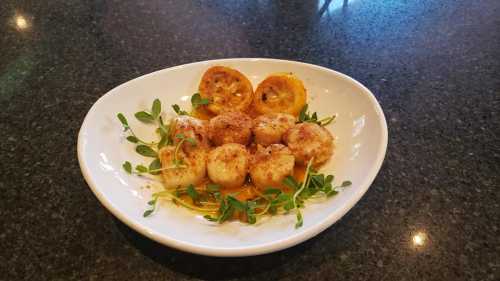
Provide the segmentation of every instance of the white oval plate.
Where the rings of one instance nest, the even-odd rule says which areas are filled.
[[[101,97],[91,108],[85,118],[78,136],[78,158],[83,175],[91,189],[103,205],[124,223],[144,235],[167,246],[194,253],[213,256],[245,256],[263,254],[291,247],[316,235],[341,218],[364,194],[379,171],[385,155],[388,137],[386,121],[380,106],[370,91],[358,82],[348,76],[323,67],[298,62],[272,59],[243,58],[206,61],[173,67],[142,76],[118,86]],[[116,114],[122,111],[128,118],[129,123],[136,133],[146,139],[154,140],[154,128],[141,123],[132,116],[135,112],[149,108],[155,98],[161,99],[164,112],[172,112],[171,105],[178,104],[185,109],[190,109],[190,96],[196,91],[203,72],[213,65],[223,65],[237,69],[247,76],[255,87],[268,75],[275,72],[292,72],[303,81],[308,92],[309,109],[322,116],[338,114],[336,122],[327,127],[336,137],[336,148],[334,156],[322,169],[323,173],[334,174],[338,183],[344,180],[351,180],[353,184],[334,197],[320,202],[307,202],[303,211],[304,221],[303,227],[295,229],[295,214],[273,216],[261,219],[255,225],[233,222],[216,225],[205,220],[202,216],[168,202],[163,202],[155,214],[144,219],[143,214],[152,191],[143,187],[147,183],[144,179],[126,174],[122,168],[122,163],[127,160],[137,164],[148,164],[151,158],[145,159],[135,153],[134,146],[126,141]]]

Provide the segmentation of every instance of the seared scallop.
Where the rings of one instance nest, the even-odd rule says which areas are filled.
[[[209,144],[208,133],[208,121],[202,120],[190,116],[184,115],[175,118],[171,124],[173,140],[175,144],[182,139],[178,137],[182,136],[188,138],[194,139],[196,143],[196,148],[208,148]],[[192,150],[190,144],[187,143],[182,146],[186,149]]]
[[[283,136],[283,140],[295,157],[296,161],[301,164],[306,164],[310,159],[314,158],[313,165],[316,166],[325,162],[332,156],[334,147],[333,137],[329,131],[315,123],[300,123],[289,129]]]
[[[295,118],[293,115],[281,113],[269,113],[267,114],[261,115],[254,119],[253,124],[252,130],[254,134],[256,143],[266,146],[272,144],[281,143],[282,136],[288,129],[294,126],[295,122]]]
[[[250,117],[244,113],[240,112],[229,112],[217,116],[211,119],[209,123],[209,136],[211,141],[217,146],[222,145],[228,143],[237,143],[245,145],[250,141],[252,124],[252,121]]]
[[[291,151],[285,146],[281,144],[272,144],[265,148],[261,146],[258,147],[256,153],[252,156],[250,164],[250,175],[254,184],[259,188],[276,187],[282,187],[282,182],[285,177],[293,174],[294,164],[295,160]]]
[[[188,152],[181,148],[176,152],[176,146],[165,146],[159,152],[159,156],[162,168],[162,174],[165,187],[170,188],[184,187],[191,184],[196,185],[203,181],[206,175],[206,162],[207,154],[205,149],[199,148],[193,151]]]
[[[233,143],[229,143],[218,147],[210,151],[208,157],[207,169],[210,180],[226,188],[242,186],[245,180],[249,164],[249,155],[244,145]]]

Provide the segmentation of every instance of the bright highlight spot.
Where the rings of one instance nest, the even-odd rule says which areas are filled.
[[[16,16],[15,20],[16,26],[20,29],[24,29],[28,28],[28,24],[29,25],[27,20],[22,16]]]
[[[424,233],[418,233],[414,235],[412,239],[414,245],[417,246],[423,246],[425,244],[426,236]]]

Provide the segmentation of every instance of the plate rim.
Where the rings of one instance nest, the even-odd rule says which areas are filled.
[[[78,134],[77,147],[77,157],[82,174],[87,184],[102,205],[124,224],[143,235],[161,244],[183,251],[207,256],[230,257],[255,256],[283,250],[310,239],[331,226],[340,219],[357,203],[370,187],[379,172],[385,158],[388,142],[388,131],[386,119],[382,109],[372,92],[360,82],[349,76],[340,72],[321,66],[298,61],[267,58],[227,58],[194,62],[165,68],[148,73],[127,81],[111,89],[95,101],[84,117],[83,121]],[[284,62],[317,69],[328,72],[347,80],[364,90],[374,107],[376,112],[379,117],[378,121],[382,129],[382,139],[375,162],[364,181],[360,183],[360,187],[349,202],[341,207],[338,211],[328,214],[325,219],[294,235],[275,241],[254,246],[236,247],[227,248],[198,245],[169,237],[139,223],[135,222],[122,213],[112,201],[107,200],[90,175],[89,169],[84,160],[85,146],[83,139],[89,116],[95,109],[97,105],[109,97],[116,94],[114,90],[134,81],[144,79],[144,77],[166,71],[170,71],[198,64],[207,64],[231,62],[237,61],[253,61]]]

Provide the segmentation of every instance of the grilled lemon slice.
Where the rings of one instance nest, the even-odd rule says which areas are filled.
[[[261,114],[270,113],[287,113],[297,116],[302,108],[306,103],[307,93],[302,81],[292,74],[290,73],[277,73],[269,76],[259,84],[256,90],[253,102],[255,110]]]
[[[215,66],[208,69],[204,74],[199,85],[199,92],[202,97],[209,99],[210,103],[206,106],[210,111],[216,114],[220,114],[229,111],[246,111],[251,104],[253,96],[253,89],[251,83],[243,74],[236,70],[228,67],[219,66]]]

